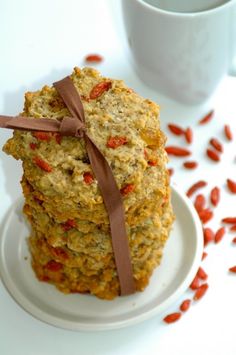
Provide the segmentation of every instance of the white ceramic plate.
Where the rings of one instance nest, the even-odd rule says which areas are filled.
[[[54,286],[40,282],[36,279],[30,265],[30,257],[26,241],[29,231],[22,215],[23,198],[19,200],[10,210],[4,224],[0,238],[0,270],[2,279],[7,289],[18,304],[35,317],[54,326],[75,330],[103,330],[123,327],[140,322],[162,312],[175,302],[178,298],[189,286],[200,264],[203,247],[202,227],[197,215],[191,203],[186,196],[178,191],[176,187],[172,187],[172,202],[176,218],[173,229],[164,251],[164,256],[160,267],[156,269],[151,279],[150,284],[143,292],[109,301],[100,300],[93,296],[76,294],[66,295],[58,291]]]

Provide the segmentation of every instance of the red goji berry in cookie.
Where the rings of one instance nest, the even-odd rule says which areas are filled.
[[[116,149],[116,148],[125,144],[127,144],[128,141],[126,137],[118,136],[113,136],[115,137],[110,137],[107,142],[107,147],[114,149]]]
[[[135,186],[133,185],[135,184],[128,184],[126,185],[120,189],[120,191],[122,195],[122,196],[126,196],[127,195],[133,191],[134,191]]]
[[[34,163],[42,170],[46,172],[52,172],[53,169],[52,168],[49,164],[42,159],[36,156],[36,157],[33,158]]]
[[[109,90],[112,86],[112,83],[109,81],[106,81],[99,83],[93,87],[91,91],[90,90],[89,98],[91,99],[95,99],[101,96],[104,92]]]
[[[93,183],[94,179],[91,173],[89,172],[85,172],[83,175],[84,182],[89,185]]]

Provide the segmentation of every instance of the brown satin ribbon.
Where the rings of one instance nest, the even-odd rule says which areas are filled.
[[[78,93],[70,77],[67,77],[62,80],[55,83],[54,86],[62,98],[72,117],[66,117],[61,121],[54,120],[43,118],[40,119],[21,117],[0,116],[0,127],[7,128],[33,131],[37,131],[59,132],[63,135],[83,137],[85,141],[87,151],[92,169],[96,178],[103,197],[105,206],[107,210],[109,218],[111,232],[113,249],[118,276],[120,284],[121,295],[127,295],[135,292],[135,288],[128,242],[125,225],[125,218],[122,198],[111,169],[105,158],[86,132],[83,106]]]

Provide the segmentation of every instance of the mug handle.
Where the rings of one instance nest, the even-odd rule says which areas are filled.
[[[229,35],[230,51],[229,56],[230,60],[229,67],[229,75],[236,76],[236,2],[234,2],[232,8],[230,12],[229,25]]]

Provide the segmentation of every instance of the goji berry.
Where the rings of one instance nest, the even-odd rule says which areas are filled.
[[[236,182],[230,179],[227,179],[227,186],[230,191],[235,194],[236,192]]]
[[[165,149],[168,155],[172,155],[178,157],[183,157],[191,155],[191,152],[187,149],[176,146],[166,146]]]
[[[203,284],[197,289],[193,298],[196,301],[202,298],[205,294],[209,287],[210,286],[206,283],[204,284]]]
[[[212,118],[214,114],[214,110],[209,111],[201,120],[200,118],[199,124],[202,124],[200,125],[208,123]]]
[[[99,63],[103,61],[103,57],[101,55],[97,54],[90,54],[85,57],[85,61],[88,63]]]
[[[36,157],[33,158],[34,163],[41,169],[46,172],[52,172],[53,169],[52,168],[49,164],[42,159],[36,156]]]
[[[120,189],[120,191],[123,197],[124,196],[125,196],[134,191],[135,186],[133,185],[135,184],[128,184],[126,185]]]
[[[196,161],[187,161],[183,163],[183,166],[188,169],[193,169],[197,168],[198,164]]]
[[[195,183],[187,190],[186,194],[188,197],[192,196],[194,192],[195,192],[199,189],[205,187],[207,184],[208,183],[202,180],[201,180]]]
[[[94,179],[91,173],[89,172],[85,172],[83,175],[84,182],[89,185],[93,183]]]
[[[206,151],[207,156],[213,161],[217,162],[220,161],[220,157],[218,153],[217,152],[212,150],[213,149],[208,148]]]
[[[51,271],[56,272],[62,269],[63,267],[63,265],[62,264],[57,262],[54,260],[50,260],[45,266],[45,268]]]
[[[164,322],[170,324],[168,323],[172,323],[177,321],[181,318],[181,314],[180,312],[177,312],[170,314],[166,316],[163,320]]]
[[[157,166],[157,160],[153,159],[149,159],[151,160],[148,160],[148,165],[151,166]]]
[[[215,234],[215,243],[219,243],[222,239],[225,233],[225,229],[226,228],[222,227],[218,229]]]
[[[47,141],[47,142],[51,140],[52,134],[50,132],[46,132],[38,131],[36,132],[35,133],[34,131],[33,136],[36,138],[41,141]]]
[[[57,134],[54,134],[55,139],[58,144],[61,144],[62,138],[61,134],[59,133],[55,133]]]
[[[52,252],[54,255],[55,256],[61,259],[66,260],[70,257],[68,255],[67,253],[63,248],[59,247],[52,247]]]
[[[195,290],[199,288],[200,286],[200,278],[196,275],[191,283],[189,287],[190,289]]]
[[[174,134],[179,136],[180,135],[184,134],[185,132],[185,130],[181,127],[177,125],[173,124],[168,124],[168,127],[170,131]]]
[[[228,224],[236,224],[236,217],[226,217],[222,219],[222,222]]]
[[[200,219],[203,224],[207,223],[208,221],[212,219],[213,215],[213,212],[208,208],[204,209],[203,209],[200,211],[198,213]]]
[[[213,241],[215,236],[215,235],[211,228],[204,228],[203,231],[204,241],[204,245],[205,247],[208,243]]]
[[[221,153],[223,152],[223,146],[217,138],[211,138],[209,142],[215,149]]]
[[[109,90],[112,86],[112,82],[110,81],[103,81],[105,82],[101,82],[94,86],[90,92],[89,97],[91,99],[95,99],[101,96],[104,92]]]
[[[230,141],[232,141],[233,137],[233,135],[231,129],[229,125],[225,125],[224,127],[224,131],[226,138]]]
[[[180,306],[180,310],[183,312],[185,312],[189,309],[191,302],[191,300],[189,299],[185,299],[187,300],[184,300]]]
[[[76,223],[75,220],[70,219],[69,218],[66,222],[61,224],[62,227],[64,231],[67,231],[71,229],[76,227]]]
[[[125,144],[127,144],[128,141],[126,137],[116,136],[112,137],[110,137],[107,142],[107,147],[114,149]]]
[[[211,191],[210,193],[210,197],[211,203],[215,206],[217,206],[219,202],[220,198],[220,189],[218,187],[214,187]]]
[[[198,212],[200,212],[203,208],[204,210],[205,202],[206,204],[206,200],[204,196],[205,195],[199,194],[198,194],[195,199],[194,206],[197,211]]]
[[[202,267],[199,267],[197,274],[198,277],[203,280],[206,280],[208,277],[207,273],[206,273]]]
[[[186,141],[187,141],[187,143],[191,144],[193,140],[193,132],[191,128],[189,126],[184,133]]]

